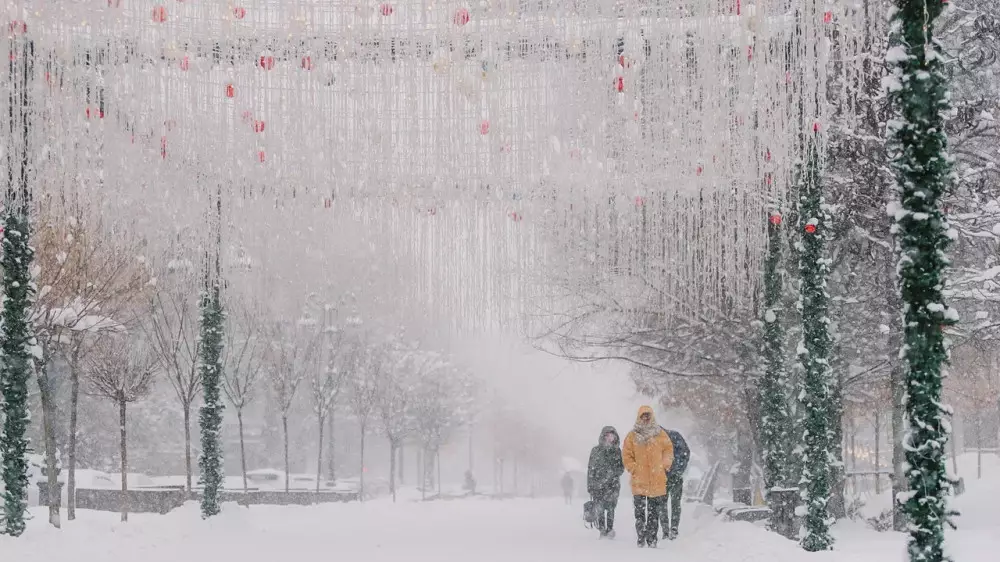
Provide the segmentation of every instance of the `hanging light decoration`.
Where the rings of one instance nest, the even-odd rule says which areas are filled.
[[[463,7],[458,9],[455,13],[453,19],[455,25],[459,26],[463,26],[469,23],[470,19],[470,15],[469,10]]]
[[[152,20],[157,23],[162,23],[166,22],[167,18],[167,10],[165,6],[159,5],[152,8]]]

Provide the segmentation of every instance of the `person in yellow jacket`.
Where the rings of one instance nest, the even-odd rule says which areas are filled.
[[[631,476],[631,485],[634,501],[636,527],[639,547],[656,547],[660,515],[665,506],[667,494],[667,471],[671,468],[673,461],[673,445],[667,434],[656,421],[651,407],[643,406],[639,409],[635,426],[625,439],[622,450],[623,462],[626,470]]]

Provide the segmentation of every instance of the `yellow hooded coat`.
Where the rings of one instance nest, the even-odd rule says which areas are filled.
[[[645,439],[633,429],[625,439],[622,452],[624,466],[631,476],[631,488],[634,496],[658,497],[666,495],[666,474],[673,462],[673,445],[667,434],[657,424],[651,406],[642,406],[638,411],[636,425],[641,426],[641,417],[645,412],[650,414],[649,427],[657,429],[650,432],[655,434]]]

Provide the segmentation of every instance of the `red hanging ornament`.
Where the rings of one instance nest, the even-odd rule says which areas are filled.
[[[765,162],[770,162],[771,160],[771,153],[769,149],[767,149],[765,155]]]
[[[736,11],[736,15],[741,15],[741,0],[736,0],[735,11]]]
[[[253,128],[254,132],[259,133],[264,132],[266,124],[264,120],[255,120],[253,123]]]
[[[161,158],[165,159],[167,155],[167,137],[162,135],[161,140]]]
[[[273,69],[275,64],[275,60],[273,56],[269,55],[263,55],[260,57],[259,64],[260,68],[268,71]]]
[[[489,133],[490,128],[490,124],[489,120],[484,119],[480,124],[479,128],[481,135],[485,135]]]
[[[85,111],[86,117],[88,119],[90,119],[92,115],[99,119],[104,119],[104,113],[102,109],[98,108],[94,108],[93,110],[88,106]]]
[[[183,71],[187,71],[190,67],[190,63],[189,58],[188,56],[184,56],[180,62],[180,69]]]
[[[699,164],[696,168],[696,175],[701,176],[703,172],[703,167],[700,165]]]
[[[236,93],[235,86],[231,83],[226,85],[225,91],[225,95],[229,98],[234,98]]]
[[[307,55],[302,57],[301,62],[301,68],[308,71],[313,69],[313,65],[311,57]]]
[[[631,68],[632,64],[632,61],[628,59],[623,55],[619,55],[619,65],[623,68]]]
[[[156,6],[152,9],[152,20],[157,23],[164,23],[167,19],[167,11],[165,6],[160,5]]]
[[[643,197],[641,196],[636,196],[635,199],[635,206],[640,207],[644,206],[645,201]]]
[[[459,8],[455,13],[453,19],[455,25],[462,26],[466,25],[470,20],[470,15],[469,11],[465,8]]]
[[[332,199],[328,197],[327,196],[324,200],[323,205],[324,203],[324,208],[331,208],[332,206]]]
[[[747,50],[747,60],[751,62],[753,55],[753,49],[752,45],[748,45]]]
[[[264,163],[266,160],[266,155],[264,151],[259,151],[258,154],[258,158],[259,162]]]
[[[817,231],[817,227],[815,224],[809,223],[804,228],[805,232],[811,234],[815,233]]]
[[[392,4],[388,3],[383,3],[380,7],[380,11],[383,16],[389,16],[393,14],[394,10]]]
[[[823,19],[824,23],[831,23],[833,18],[833,14],[832,11],[826,11],[825,13],[824,11]]]
[[[509,213],[509,217],[514,221],[516,222],[520,222],[522,220],[523,216],[517,212],[513,211]]]
[[[233,8],[233,14],[236,19],[241,20],[245,18],[246,14],[246,10],[243,6],[238,6]]]
[[[617,91],[619,92],[623,92],[624,88],[624,81],[623,77],[619,76],[620,77],[616,77],[614,84]]]
[[[27,32],[27,27],[26,22],[16,20],[10,21],[9,27],[10,33],[15,35],[19,33],[23,34]]]
[[[820,125],[819,122],[814,122],[813,127],[813,129],[814,133],[818,133],[820,129]]]
[[[782,216],[778,213],[772,213],[769,218],[769,222],[773,225],[777,226],[781,226],[780,225],[782,221]]]
[[[770,173],[766,173],[765,176],[765,181],[768,186],[772,185],[772,176]]]

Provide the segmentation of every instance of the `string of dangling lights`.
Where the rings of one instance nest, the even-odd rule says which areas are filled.
[[[85,207],[139,238],[159,260],[195,262],[210,242],[205,225],[215,192],[223,197],[223,256],[230,289],[265,295],[337,289],[333,284],[353,284],[359,291],[385,291],[376,306],[443,329],[483,330],[526,323],[534,300],[552,296],[543,286],[553,279],[639,277],[671,297],[652,304],[667,316],[691,309],[749,304],[758,286],[766,204],[788,199],[802,100],[825,99],[826,50],[807,49],[839,24],[843,46],[864,26],[856,8],[835,9],[817,0],[684,0],[654,7],[645,2],[579,3],[363,1],[248,0],[208,3],[147,0],[68,5],[24,0],[9,10],[10,35],[32,40],[37,58],[36,137],[54,164],[35,171],[51,214]],[[343,273],[355,252],[385,275]],[[823,120],[822,104],[804,107],[808,123]]]

